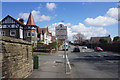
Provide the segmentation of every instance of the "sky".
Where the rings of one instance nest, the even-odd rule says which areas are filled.
[[[74,40],[72,36],[78,33],[85,34],[83,35],[87,38],[85,39],[90,39],[90,37],[105,36],[111,35],[112,38],[116,36],[118,36],[118,21],[117,23],[118,15],[118,3],[116,2],[2,2],[2,19],[8,15],[8,14],[15,18],[16,19],[20,18],[24,18],[26,24],[26,22],[31,11],[36,25],[40,27],[41,28],[48,26],[50,31],[54,36],[55,34],[55,26],[57,26],[59,24],[63,24],[67,26],[68,26],[68,40]],[[60,22],[63,21],[65,22]]]

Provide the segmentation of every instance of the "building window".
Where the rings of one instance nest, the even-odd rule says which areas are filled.
[[[27,37],[30,37],[31,36],[31,32],[29,31],[27,31]]]
[[[16,34],[16,30],[10,30],[10,36],[15,36]]]
[[[5,36],[5,31],[1,31],[0,34],[1,35]]]
[[[32,35],[34,38],[35,34],[35,31],[32,31]]]

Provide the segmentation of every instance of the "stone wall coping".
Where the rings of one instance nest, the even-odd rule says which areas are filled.
[[[32,43],[26,41],[21,39],[12,38],[12,37],[3,36],[2,35],[1,40],[7,42],[16,43],[23,44],[32,45]]]

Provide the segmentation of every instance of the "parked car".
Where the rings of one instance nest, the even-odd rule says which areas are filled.
[[[74,47],[73,52],[80,52],[79,46],[75,46],[77,47]]]
[[[87,49],[87,46],[82,46],[82,49]]]
[[[103,49],[100,47],[96,47],[95,46],[94,51],[102,51],[103,53]]]

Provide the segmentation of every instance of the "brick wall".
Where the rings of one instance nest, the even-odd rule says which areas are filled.
[[[33,69],[33,65],[32,54],[32,48],[31,44],[27,42],[20,39],[16,39],[4,36],[2,38],[2,57],[3,55],[2,64],[2,77],[5,78],[25,78],[30,75]]]

